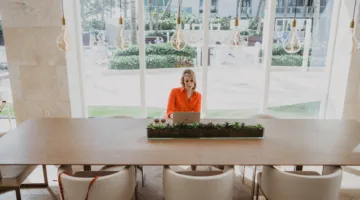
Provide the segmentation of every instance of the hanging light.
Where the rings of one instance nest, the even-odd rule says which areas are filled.
[[[360,49],[360,43],[358,39],[356,37],[354,29],[355,25],[354,16],[355,15],[356,3],[357,0],[355,0],[353,15],[352,22],[351,20],[350,27],[351,43],[352,43],[351,46],[351,52],[350,52],[351,54],[355,52],[355,51]]]
[[[229,41],[229,45],[231,49],[233,49],[238,48],[241,44],[242,46],[243,41],[238,27],[239,25],[239,10],[240,0],[238,0],[237,3],[236,11],[236,15],[234,27],[234,31]]]
[[[179,51],[184,49],[186,46],[187,45],[184,39],[184,35],[182,31],[181,24],[180,10],[181,8],[182,0],[179,0],[178,14],[177,19],[177,23],[176,30],[174,34],[171,38],[171,44],[174,49]]]
[[[291,54],[299,52],[301,49],[302,44],[301,43],[297,36],[296,22],[297,4],[297,0],[296,0],[295,11],[294,19],[292,23],[292,25],[290,33],[283,43],[283,48],[287,53],[291,53]]]
[[[57,42],[57,46],[60,50],[64,51],[67,51],[68,49],[68,37],[66,27],[66,21],[64,16],[63,1],[61,0],[62,10],[63,17],[62,18],[62,29],[60,34],[57,39],[56,44]]]
[[[119,27],[119,31],[115,43],[116,41],[116,45],[120,50],[124,50],[128,49],[131,45],[131,44],[130,40],[128,36],[127,37],[125,32],[124,34],[124,29],[125,29],[122,16],[121,13],[121,0],[120,1],[120,10]]]

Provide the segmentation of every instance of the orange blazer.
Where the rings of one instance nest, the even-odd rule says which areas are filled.
[[[170,93],[168,101],[167,110],[167,117],[170,118],[170,115],[174,112],[200,112],[201,108],[201,101],[202,97],[200,93],[196,91],[194,91],[189,100],[187,96],[187,92],[184,87],[180,87],[178,88],[173,88]]]

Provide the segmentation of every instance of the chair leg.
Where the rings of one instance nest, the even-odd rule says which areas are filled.
[[[91,165],[83,165],[83,170],[86,171],[91,171]]]
[[[135,167],[137,168],[141,171],[142,179],[142,187],[144,187],[145,175],[144,176],[143,166],[139,165]]]
[[[135,200],[138,200],[138,184],[136,184],[135,191]]]
[[[15,189],[16,194],[16,198],[17,200],[21,200],[21,198],[20,187],[19,187]]]
[[[260,187],[259,183],[257,183],[256,196],[256,200],[258,200],[259,196],[259,191]]]
[[[242,174],[242,182],[244,185],[245,181],[245,173],[246,167],[244,164]]]
[[[47,170],[46,165],[42,165],[43,171],[44,182],[46,186],[47,185],[48,187],[48,181]]]
[[[143,169],[143,166],[141,171],[142,175],[142,187],[144,187],[145,177]]]
[[[191,165],[191,167],[192,171],[196,171],[197,166],[195,165]]]
[[[252,180],[253,178],[252,182],[251,195],[251,200],[253,200],[255,192],[255,188],[256,176],[256,166],[254,166],[253,175]]]

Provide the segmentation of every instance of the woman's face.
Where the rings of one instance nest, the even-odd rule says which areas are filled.
[[[184,84],[186,89],[188,90],[192,90],[194,87],[194,82],[192,76],[188,75],[185,75],[184,78]]]

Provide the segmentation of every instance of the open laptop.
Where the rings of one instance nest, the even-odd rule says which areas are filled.
[[[173,115],[173,123],[176,124],[184,123],[185,124],[189,124],[197,122],[199,123],[200,121],[200,112],[174,112]]]

